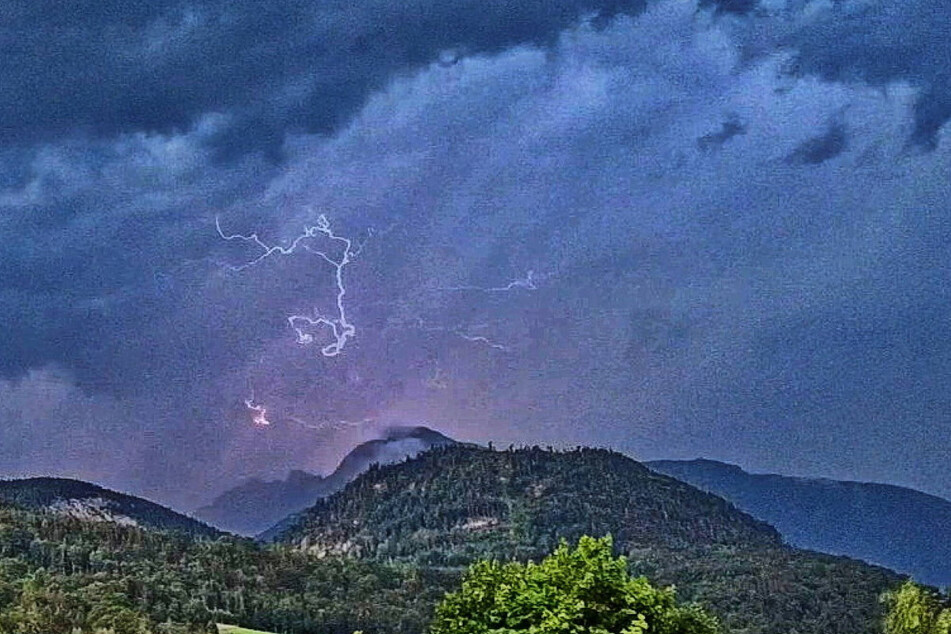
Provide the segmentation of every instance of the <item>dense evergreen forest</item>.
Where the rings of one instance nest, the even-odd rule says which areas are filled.
[[[76,630],[84,632],[110,631],[116,634],[171,633],[179,634],[214,631],[212,622],[235,622],[274,632],[345,634],[361,629],[367,632],[420,633],[431,615],[432,607],[455,580],[439,572],[338,558],[321,560],[286,548],[264,548],[249,540],[234,538],[196,538],[185,534],[74,519],[55,512],[29,510],[8,505],[0,507],[0,631],[4,634],[71,634]]]
[[[750,517],[722,499],[655,472],[618,453],[591,448],[562,452],[533,448],[494,451],[479,447],[450,446],[435,449],[402,464],[371,469],[340,493],[317,503],[278,539],[317,555],[348,555],[375,561],[411,563],[422,566],[459,567],[480,559],[540,560],[563,539],[573,542],[583,535],[613,535],[616,549],[627,556],[634,572],[661,584],[676,584],[679,596],[710,606],[729,630],[737,632],[787,634],[792,623],[798,633],[855,633],[879,631],[883,610],[878,597],[899,581],[898,574],[860,562],[786,547],[775,529]]]
[[[539,560],[551,552],[562,538],[573,542],[583,534],[614,535],[615,551],[626,556],[632,571],[661,586],[676,584],[678,597],[707,606],[728,631],[750,634],[880,632],[884,609],[878,596],[900,582],[896,574],[855,561],[785,548],[776,532],[717,498],[650,470],[618,454],[588,449],[562,453],[533,449],[499,452],[468,447],[439,448],[398,465],[375,468],[298,519],[277,544],[265,545],[237,537],[204,535],[76,518],[55,510],[0,501],[0,634],[151,633],[180,634],[212,631],[214,622],[236,623],[261,630],[295,634],[423,634],[445,592],[458,589],[466,565],[479,559]]]
[[[80,515],[95,519],[116,521],[154,529],[182,532],[198,537],[219,537],[222,532],[206,524],[145,499],[113,491],[87,482],[63,478],[40,477],[15,480],[0,480],[0,502],[5,502],[28,509],[44,509],[60,507],[65,511],[75,516]]]

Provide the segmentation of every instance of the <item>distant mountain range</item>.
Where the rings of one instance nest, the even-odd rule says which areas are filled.
[[[536,448],[504,451],[452,444],[431,450],[410,461],[370,469],[334,495],[328,496],[271,533],[275,541],[319,557],[338,556],[438,570],[456,570],[478,559],[538,559],[552,550],[562,539],[573,541],[582,535],[613,535],[616,549],[627,556],[634,570],[660,584],[675,584],[681,597],[707,605],[722,618],[727,630],[752,634],[853,634],[879,632],[882,613],[879,595],[900,581],[897,574],[856,560],[803,551],[784,545],[780,533],[721,498],[652,470],[620,454],[591,448],[559,453]]]
[[[426,427],[393,427],[387,430],[381,438],[360,444],[345,456],[333,473],[325,477],[298,470],[291,471],[286,479],[275,481],[250,480],[218,496],[212,503],[197,510],[194,516],[223,530],[246,536],[258,535],[294,514],[312,505],[319,499],[338,491],[373,464],[391,464],[416,455],[433,447],[456,443],[453,439]]]
[[[653,470],[668,475],[725,498],[747,513],[776,527],[789,543],[795,546],[854,557],[908,574],[922,582],[943,587],[951,585],[951,501],[903,487],[880,484],[748,473],[737,466],[710,460],[698,459],[687,461],[660,461],[645,463]]]
[[[216,537],[220,535],[219,531],[201,522],[144,499],[120,493],[86,482],[71,479],[43,477],[0,481],[0,501],[26,509],[48,511],[82,520],[114,523],[151,529],[175,531],[202,537]]]

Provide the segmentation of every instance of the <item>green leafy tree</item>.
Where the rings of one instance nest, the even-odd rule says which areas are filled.
[[[459,591],[448,595],[437,608],[430,634],[511,634],[522,632],[534,634],[711,634],[719,631],[716,620],[697,607],[677,605],[674,590],[653,588],[645,578],[631,578],[625,557],[613,557],[611,538],[582,537],[574,549],[563,542],[554,553],[539,563],[482,561],[471,566]]]
[[[885,594],[882,599],[889,609],[885,619],[885,634],[951,634],[951,602],[948,597],[943,597],[938,593],[918,585],[909,580],[897,590]]]

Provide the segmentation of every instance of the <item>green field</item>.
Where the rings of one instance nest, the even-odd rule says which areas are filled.
[[[219,634],[272,634],[272,633],[248,629],[237,626],[220,624],[217,624]]]

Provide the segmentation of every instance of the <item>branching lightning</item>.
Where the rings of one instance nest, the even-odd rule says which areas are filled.
[[[364,426],[376,422],[375,418],[370,417],[359,420],[331,419],[320,421],[316,423],[306,421],[298,417],[292,416],[286,417],[291,421],[306,429],[316,431],[336,431]]]
[[[464,285],[465,286],[441,287],[434,289],[439,291],[456,292],[467,291],[489,293],[502,293],[520,289],[532,291],[539,289],[535,283],[534,272],[530,269],[524,278],[516,279],[503,286],[495,287],[484,287]]]
[[[491,349],[504,352],[509,352],[511,348],[482,333],[491,326],[487,324],[477,324],[473,325],[459,324],[452,326],[435,325],[418,316],[414,317],[407,316],[402,318],[391,319],[386,329],[414,328],[420,331],[428,333],[442,333],[454,336],[471,343],[483,345]],[[443,287],[430,287],[427,292],[470,292],[496,294],[513,293],[523,291],[535,291],[539,289],[538,282],[539,277],[530,269],[524,277],[516,279],[502,286],[486,287],[470,285]]]
[[[333,310],[328,313],[315,305],[311,313],[287,314],[286,320],[296,337],[296,343],[302,346],[319,345],[321,356],[330,358],[339,356],[357,332],[356,326],[349,320],[347,310],[349,296],[345,278],[345,269],[362,251],[365,244],[337,234],[325,214],[320,214],[312,226],[305,226],[300,234],[290,240],[274,243],[265,240],[256,232],[246,234],[225,232],[218,217],[214,220],[219,239],[230,242],[235,241],[247,244],[254,252],[251,259],[240,264],[221,264],[226,270],[239,273],[260,265],[269,258],[307,253],[317,257],[332,268],[333,280]],[[510,352],[510,347],[495,340],[486,324],[437,325],[430,320],[425,321],[421,317],[399,320],[391,325],[400,328],[411,328],[427,333],[438,333],[498,352]],[[333,431],[362,426],[374,422],[373,418],[350,420],[328,418],[312,422],[282,413],[276,422],[268,418],[268,407],[255,399],[254,391],[244,402],[255,426],[269,427],[278,422],[289,422],[314,431]],[[425,292],[450,293],[477,293],[497,295],[538,291],[538,276],[530,269],[524,276],[498,286],[466,285],[421,289]],[[440,370],[425,383],[431,389],[448,389],[448,382]]]
[[[431,333],[447,333],[469,342],[481,344],[493,349],[505,352],[509,351],[508,347],[494,341],[483,335],[473,333],[472,330],[487,327],[483,324],[466,328],[461,326],[449,327],[430,325],[420,318],[416,318],[414,324],[416,328],[424,332]]]
[[[240,272],[254,266],[273,256],[286,256],[294,254],[299,249],[310,253],[319,257],[333,268],[336,290],[336,316],[328,316],[323,314],[315,307],[312,315],[300,314],[289,315],[286,320],[296,334],[298,343],[302,345],[312,345],[315,337],[304,329],[308,327],[328,327],[334,340],[321,348],[321,354],[326,357],[335,357],[341,353],[349,340],[355,337],[356,327],[348,321],[344,301],[347,292],[344,281],[344,269],[360,252],[362,245],[355,249],[352,240],[336,235],[333,231],[325,214],[320,214],[315,225],[305,227],[302,233],[285,245],[271,245],[261,240],[257,233],[245,234],[226,234],[222,229],[218,218],[216,217],[216,228],[220,237],[227,241],[239,240],[253,245],[261,250],[261,255],[239,266],[226,265],[231,271]],[[305,240],[322,237],[343,247],[339,259],[335,259],[325,251],[316,249]]]
[[[244,401],[246,407],[253,413],[252,417],[252,421],[256,426],[266,427],[271,425],[271,421],[267,417],[267,410],[265,406],[257,404],[256,405],[253,393],[252,396]]]

